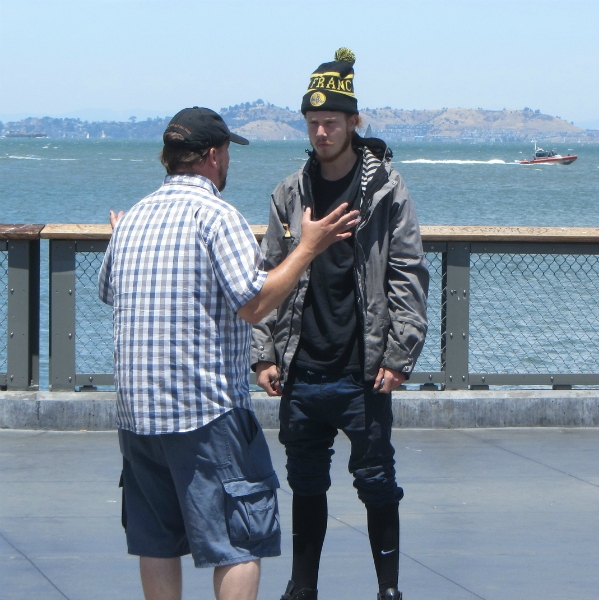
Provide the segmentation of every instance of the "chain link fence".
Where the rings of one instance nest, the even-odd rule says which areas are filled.
[[[442,308],[443,289],[442,254],[438,252],[427,252],[425,255],[428,263],[430,278],[427,315],[428,315],[428,331],[424,347],[417,363],[417,371],[442,371],[443,367],[441,355],[442,335],[442,331],[444,330],[445,312]]]
[[[599,255],[547,254],[507,254],[472,254],[470,273],[470,327],[469,372],[488,373],[563,373],[590,374],[599,372],[598,348],[599,339]]]
[[[113,373],[113,340],[112,307],[105,304],[98,297],[98,275],[105,252],[76,252],[76,313],[75,317],[76,329],[75,343],[76,349],[76,373]]]

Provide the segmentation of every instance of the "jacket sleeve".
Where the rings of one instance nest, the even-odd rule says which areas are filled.
[[[271,195],[269,221],[268,227],[261,244],[261,248],[264,259],[264,270],[268,271],[279,265],[286,256],[284,242],[285,230],[283,226],[283,217],[278,207],[284,205],[285,186],[282,181]],[[274,333],[277,317],[277,309],[274,310],[253,328],[251,358],[251,369],[255,371],[257,362],[267,361],[277,363],[274,339]]]
[[[427,314],[427,301],[429,282],[428,266],[423,251],[419,225],[413,202],[403,181],[400,177],[394,192],[394,201],[391,208],[389,238],[389,257],[387,271],[387,295],[390,324],[384,356],[381,365],[401,372],[409,377],[423,348],[428,325]]]

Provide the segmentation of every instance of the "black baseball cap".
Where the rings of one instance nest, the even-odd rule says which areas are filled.
[[[249,145],[248,140],[231,132],[220,115],[210,109],[196,106],[191,108],[186,108],[177,113],[171,120],[164,133],[176,132],[182,135],[185,139],[176,141],[168,140],[163,136],[163,140],[166,146],[170,147],[193,150],[202,150],[212,147],[218,147],[228,140],[241,145]]]

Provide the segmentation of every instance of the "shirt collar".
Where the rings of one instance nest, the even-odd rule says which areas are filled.
[[[187,185],[200,187],[212,193],[219,198],[221,198],[220,192],[214,183],[209,179],[203,176],[195,174],[178,174],[174,175],[165,175],[164,184],[177,185]]]

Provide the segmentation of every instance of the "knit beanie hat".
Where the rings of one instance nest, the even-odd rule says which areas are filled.
[[[321,64],[311,76],[309,86],[302,100],[301,111],[304,116],[307,111],[323,110],[328,111],[338,111],[350,114],[358,114],[357,99],[354,93],[353,79],[354,75],[353,65],[355,61],[355,56],[352,51],[347,48],[340,48],[335,53],[334,61]]]

